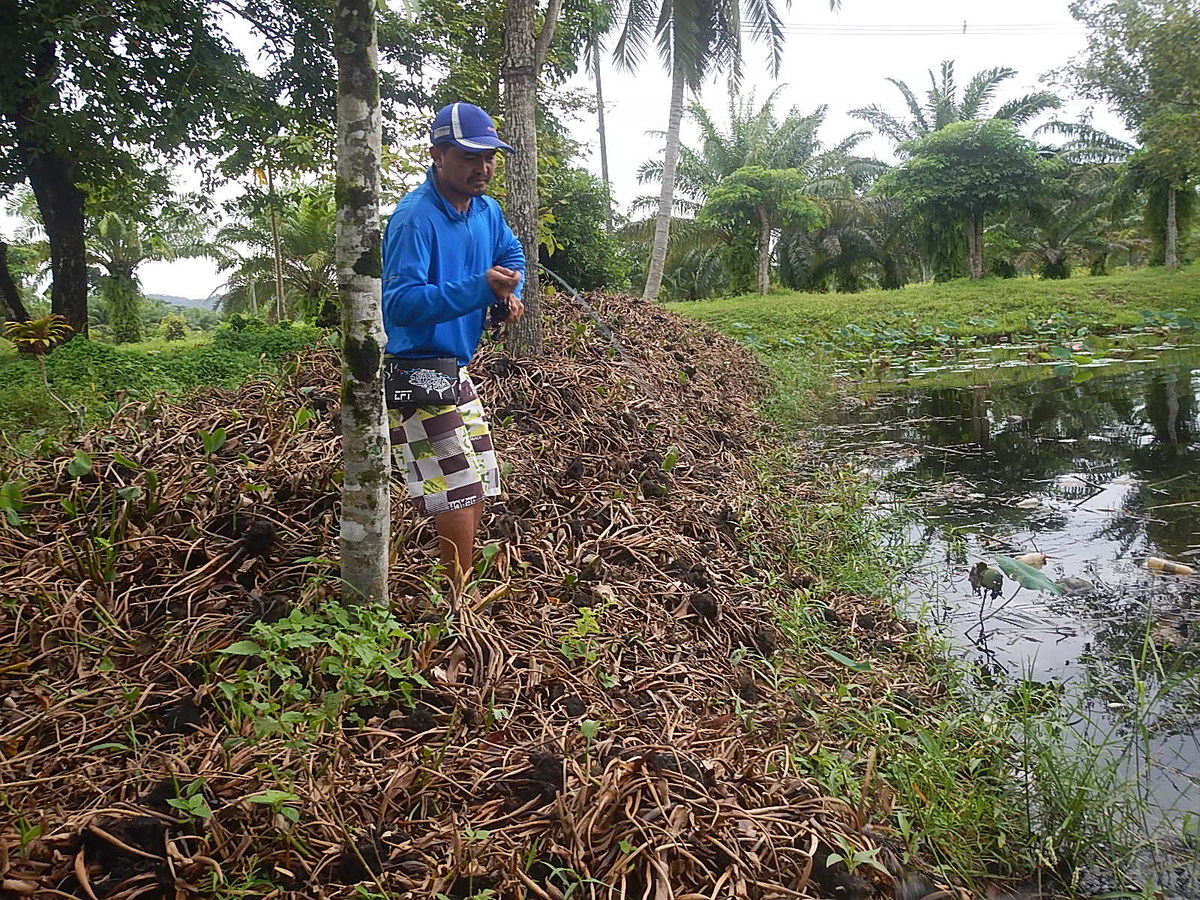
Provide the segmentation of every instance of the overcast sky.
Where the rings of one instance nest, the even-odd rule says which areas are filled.
[[[942,60],[954,59],[960,87],[980,70],[1000,66],[1015,68],[1019,74],[1002,87],[998,102],[1052,86],[1046,73],[1065,64],[1085,46],[1085,29],[1070,16],[1067,0],[1007,0],[1001,3],[972,0],[844,0],[841,12],[831,12],[825,0],[795,0],[790,10],[780,8],[788,38],[778,80],[769,78],[766,46],[746,38],[743,89],[762,101],[776,85],[783,85],[775,105],[780,116],[794,105],[806,113],[823,104],[830,108],[821,137],[827,146],[866,126],[846,114],[852,109],[877,103],[898,114],[904,111],[902,96],[885,78],[905,80],[921,97],[929,85],[928,69],[938,69]],[[608,67],[603,71],[610,169],[617,203],[623,209],[633,197],[649,191],[636,183],[635,172],[640,163],[662,153],[660,140],[646,136],[648,130],[665,130],[669,100],[669,79],[658,58],[650,55],[634,74]],[[221,282],[211,265],[201,260],[143,265],[139,272],[145,291],[194,297],[204,296]],[[591,150],[584,164],[599,174],[598,144],[594,118],[572,123],[572,134]],[[729,97],[723,78],[706,84],[701,98],[723,123]],[[1122,134],[1119,122],[1103,110],[1096,110],[1096,125]],[[869,153],[889,159],[890,145],[880,138],[862,146]],[[1088,105],[1072,101],[1063,115],[1078,116]],[[590,89],[591,80],[580,75],[569,86]],[[695,138],[695,130],[685,125],[684,141]]]

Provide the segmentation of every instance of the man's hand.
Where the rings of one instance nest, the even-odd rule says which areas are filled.
[[[521,281],[522,273],[499,265],[495,265],[486,271],[485,276],[489,286],[498,300],[503,301],[510,297]]]
[[[505,324],[512,324],[518,321],[522,317],[525,308],[521,299],[515,295],[510,295],[507,300],[506,306],[507,310],[507,315],[501,322]]]

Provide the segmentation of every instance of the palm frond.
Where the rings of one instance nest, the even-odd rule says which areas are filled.
[[[991,100],[1002,82],[1017,75],[1016,70],[1008,67],[996,67],[976,73],[965,88],[960,106],[960,118],[965,121],[983,118],[983,109]]]
[[[1047,110],[1060,108],[1062,104],[1062,99],[1052,92],[1042,91],[1029,94],[1005,103],[994,113],[993,118],[1008,120],[1017,126],[1021,126]]]

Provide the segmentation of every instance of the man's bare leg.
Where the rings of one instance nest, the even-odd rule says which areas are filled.
[[[475,554],[475,540],[481,522],[484,504],[480,502],[470,506],[442,513],[434,517],[434,522],[439,538],[441,561],[454,596],[460,593],[472,568]]]

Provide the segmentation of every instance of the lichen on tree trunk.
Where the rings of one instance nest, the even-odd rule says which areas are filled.
[[[336,257],[343,332],[342,430],[345,473],[342,491],[341,532],[341,572],[348,600],[387,603],[388,550],[390,527],[390,447],[382,389],[381,364],[386,341],[381,314],[381,238],[379,228],[379,176],[381,143],[375,0],[335,0],[333,11],[333,40],[338,69],[337,224]]]

